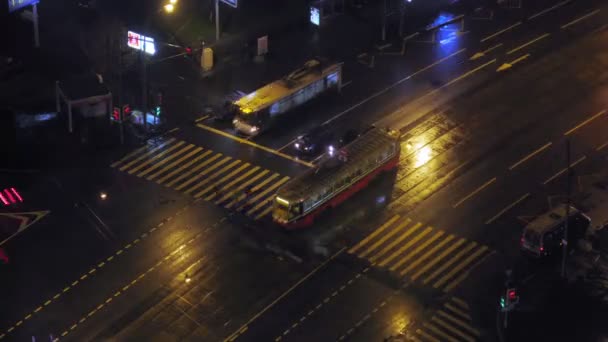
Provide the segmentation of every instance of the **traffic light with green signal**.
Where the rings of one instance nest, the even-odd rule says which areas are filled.
[[[160,117],[162,112],[161,107],[162,106],[156,106],[154,109],[154,115],[158,117]]]

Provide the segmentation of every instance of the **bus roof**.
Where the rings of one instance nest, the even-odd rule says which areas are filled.
[[[555,207],[549,211],[537,217],[526,225],[525,229],[528,230],[534,231],[538,233],[542,233],[553,228],[558,224],[564,221],[566,214],[566,204],[560,204]],[[571,206],[569,215],[571,216],[579,212],[579,210]]]
[[[321,70],[322,65],[319,60],[314,59],[308,61],[300,68],[283,78],[266,85],[247,95],[237,100],[234,104],[240,108],[243,114],[254,113],[265,108],[283,98],[296,92],[297,91],[332,72],[340,65],[338,64],[332,64]]]
[[[364,159],[384,149],[388,143],[396,143],[397,136],[394,132],[374,127],[348,145],[341,149],[347,156],[347,161],[337,163],[337,156],[330,157],[326,154],[315,168],[309,169],[306,172],[287,183],[278,191],[277,196],[291,202],[303,199],[309,195],[317,193],[320,189],[331,185],[341,174],[350,172],[351,168],[361,164]]]

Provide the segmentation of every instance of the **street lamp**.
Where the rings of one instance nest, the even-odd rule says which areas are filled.
[[[173,13],[174,9],[174,4],[175,0],[172,0],[171,3],[164,5],[164,9],[166,13]]]
[[[169,0],[170,4],[176,4],[177,2],[177,0],[170,0],[170,2]]]

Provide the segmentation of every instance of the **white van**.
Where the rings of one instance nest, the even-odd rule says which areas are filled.
[[[537,217],[525,226],[521,239],[521,248],[524,253],[539,258],[559,252],[562,247],[565,229],[567,204],[561,204]],[[590,218],[575,207],[570,206],[568,226],[568,244],[574,247],[574,242],[583,237],[591,222]]]

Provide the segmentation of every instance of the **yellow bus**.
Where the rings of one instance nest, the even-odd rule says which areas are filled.
[[[331,90],[340,90],[342,79],[342,63],[324,65],[320,60],[315,59],[307,62],[300,68],[281,79],[273,82],[245,96],[234,102],[235,117],[233,123],[236,130],[240,133],[251,136],[256,135],[265,130],[270,126],[274,118],[308,101],[321,94]]]

